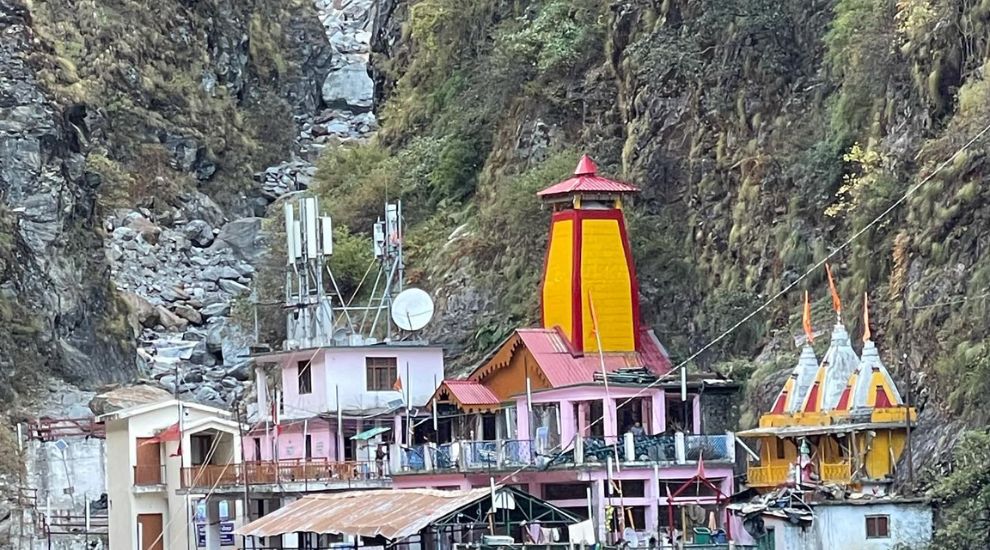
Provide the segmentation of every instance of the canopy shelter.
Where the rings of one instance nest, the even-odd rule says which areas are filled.
[[[445,536],[462,539],[479,538],[481,534],[511,535],[521,531],[523,524],[537,522],[548,527],[562,527],[580,522],[577,517],[527,493],[510,487],[496,487],[457,491],[417,489],[371,490],[309,495],[235,530],[236,535],[256,537],[271,537],[294,533],[332,534],[375,539],[390,547],[417,541],[423,542]]]
[[[668,492],[667,500],[668,506],[668,524],[672,530],[675,524],[674,519],[674,509],[675,499],[693,486],[705,486],[714,492],[717,507],[721,505],[725,502],[729,501],[730,497],[724,493],[721,489],[707,478],[704,467],[703,460],[699,459],[697,472],[693,477],[685,481],[672,493]],[[730,516],[730,512],[726,508],[726,533],[731,541]],[[686,526],[682,525],[682,532],[686,533]]]
[[[360,441],[366,441],[371,439],[377,436],[388,432],[392,428],[386,427],[376,427],[366,430],[355,435],[350,438],[351,440]]]

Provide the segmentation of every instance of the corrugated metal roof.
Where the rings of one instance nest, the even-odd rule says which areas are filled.
[[[327,533],[372,537],[381,536],[390,540],[399,540],[415,534],[433,522],[461,508],[484,498],[490,498],[490,489],[480,488],[467,491],[446,491],[419,489],[352,491],[337,493],[308,495],[234,531],[237,535],[261,537],[275,536],[298,532]]]
[[[580,161],[574,173],[574,177],[551,186],[537,193],[538,196],[543,197],[579,192],[594,193],[631,193],[640,191],[637,187],[624,183],[611,180],[597,176],[597,168],[593,161],[585,154]]]
[[[473,380],[446,380],[442,383],[455,400],[462,405],[497,405],[502,401],[487,387]]]
[[[594,382],[596,373],[601,373],[603,358],[606,372],[615,372],[621,369],[636,367],[644,367],[659,376],[669,371],[671,366],[664,350],[650,330],[641,339],[641,351],[637,353],[625,353],[605,352],[602,359],[596,352],[578,356],[570,348],[565,339],[558,331],[551,329],[516,329],[518,334],[527,350],[531,353],[551,385],[557,387]]]

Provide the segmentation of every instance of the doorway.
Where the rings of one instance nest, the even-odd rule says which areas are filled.
[[[138,536],[140,540],[140,550],[164,550],[163,533],[163,519],[162,514],[140,514],[137,516],[138,532]]]

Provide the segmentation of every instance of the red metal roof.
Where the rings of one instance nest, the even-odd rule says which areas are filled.
[[[595,382],[595,374],[601,372],[603,360],[606,372],[615,372],[622,368],[645,367],[656,374],[660,375],[670,371],[670,362],[662,348],[650,330],[647,337],[641,339],[641,350],[636,353],[604,353],[603,357],[596,353],[581,355],[574,352],[565,338],[559,331],[551,329],[517,329],[516,333],[537,362],[551,386],[557,387]]]
[[[443,385],[456,401],[462,405],[498,405],[501,401],[489,388],[476,381],[470,380],[444,380]]]
[[[594,162],[585,154],[581,159],[574,173],[574,177],[551,186],[537,193],[541,197],[546,197],[558,195],[563,195],[580,192],[591,193],[632,193],[640,191],[637,187],[624,183],[611,180],[597,176],[597,168]]]

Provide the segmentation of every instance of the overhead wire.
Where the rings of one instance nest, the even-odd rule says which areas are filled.
[[[825,256],[802,274],[726,330],[646,386],[616,407],[621,408],[667,379],[674,373],[678,372],[703,353],[726,338],[744,324],[794,288],[801,282],[877,224],[948,166],[957,156],[965,151],[990,130],[990,123],[937,166],[935,170],[911,187],[901,196],[872,220]],[[529,467],[530,465],[525,465],[502,477],[498,483],[502,483]],[[555,458],[564,452],[564,444],[559,444],[550,451],[557,451]],[[604,415],[588,424],[587,429],[604,420]]]

